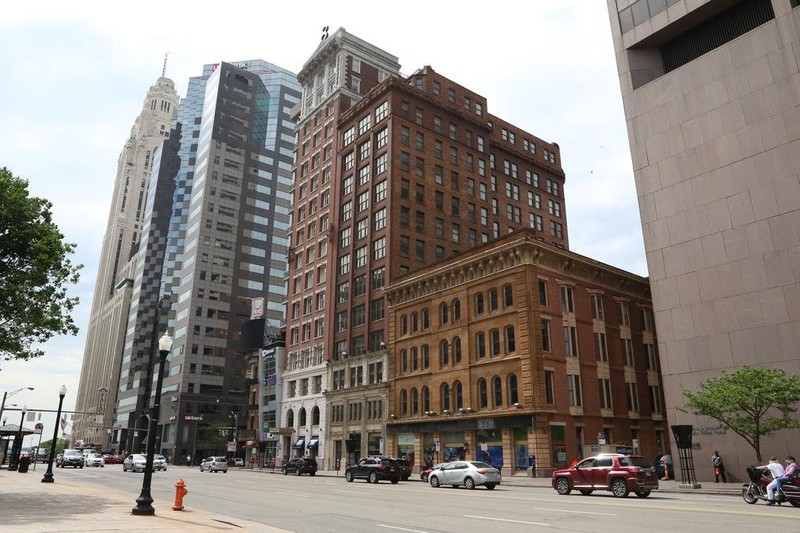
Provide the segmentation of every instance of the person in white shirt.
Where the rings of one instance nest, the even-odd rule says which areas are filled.
[[[768,464],[757,467],[767,469],[771,472],[773,480],[785,474],[784,473],[784,467],[779,463],[775,457],[771,457]]]

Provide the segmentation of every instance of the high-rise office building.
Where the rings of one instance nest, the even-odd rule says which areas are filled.
[[[800,223],[800,61],[800,10],[798,0],[607,0],[630,142],[651,284],[669,423],[693,425],[698,480],[712,478],[711,452],[719,449],[730,472],[740,472],[754,460],[754,451],[746,441],[709,418],[692,416],[676,409],[683,404],[682,389],[698,390],[703,380],[750,365],[782,368],[792,373],[800,373]],[[796,446],[795,432],[785,431],[762,441],[761,448],[766,455],[791,452]]]
[[[111,437],[109,430],[114,416],[122,351],[132,290],[132,272],[135,267],[133,258],[139,248],[145,224],[145,199],[148,192],[148,182],[154,162],[154,154],[163,141],[169,138],[171,125],[177,116],[179,99],[172,80],[162,76],[148,91],[141,113],[136,119],[119,158],[108,223],[103,242],[98,269],[75,408],[78,413],[73,422],[73,437],[105,450],[110,447]]]
[[[382,288],[398,277],[521,228],[532,228],[541,242],[568,249],[564,181],[559,148],[490,114],[486,99],[425,67],[407,77],[399,75],[398,59],[340,29],[321,42],[298,76],[303,92],[298,118],[293,216],[288,280],[286,392],[281,422],[286,433],[283,446],[292,445],[296,454],[303,453],[302,447],[328,458],[345,456],[347,446],[355,453],[378,451],[385,436],[381,425],[366,419],[370,412],[385,415],[386,387],[377,382],[368,387],[369,366],[389,357],[386,306]],[[336,361],[347,382],[327,382],[325,361]],[[345,413],[335,426],[310,414],[327,401],[324,413]],[[350,383],[366,392],[360,399],[348,394],[333,398]],[[320,428],[330,427],[326,439],[318,439]],[[312,441],[318,449],[307,448]]]

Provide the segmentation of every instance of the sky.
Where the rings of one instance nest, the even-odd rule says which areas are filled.
[[[69,291],[81,301],[73,315],[79,335],[55,337],[42,346],[47,355],[29,362],[0,362],[0,393],[33,386],[8,398],[5,415],[10,423],[19,423],[19,413],[7,410],[12,403],[42,410],[57,408],[59,385],[66,384],[65,411],[74,408],[103,233],[107,224],[117,160],[149,88],[161,74],[167,56],[166,75],[173,80],[180,95],[185,96],[189,77],[201,75],[203,64],[260,58],[297,74],[318,46],[323,27],[340,28],[398,57],[404,76],[426,66],[487,98],[487,111],[542,139],[559,144],[566,181],[564,190],[571,251],[646,277],[647,272],[635,186],[606,3],[597,0],[516,2],[512,0],[443,2],[408,0],[391,9],[391,16],[370,1],[305,1],[299,14],[291,2],[140,1],[133,3],[46,0],[7,3],[0,14],[0,166],[29,181],[30,194],[51,200],[54,220],[68,241],[78,245],[72,262],[84,265],[80,283]],[[46,441],[52,437],[54,414],[43,414]]]

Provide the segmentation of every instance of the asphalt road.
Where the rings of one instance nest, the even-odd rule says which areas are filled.
[[[297,532],[332,532],[365,533],[403,531],[420,533],[498,531],[510,533],[552,530],[583,532],[614,531],[701,531],[705,532],[756,531],[795,526],[800,518],[800,509],[784,506],[747,505],[741,498],[695,494],[654,493],[646,500],[632,496],[622,500],[606,494],[560,496],[551,489],[499,485],[493,492],[479,487],[472,491],[448,487],[435,489],[419,481],[400,482],[397,486],[385,481],[374,485],[359,480],[349,484],[341,477],[283,475],[232,469],[227,473],[201,473],[198,468],[170,467],[169,471],[153,473],[152,495],[156,501],[173,502],[177,478],[183,478],[189,491],[183,505]],[[73,480],[130,492],[133,505],[141,487],[142,474],[123,473],[120,465],[108,465],[104,468],[58,469],[56,474]]]

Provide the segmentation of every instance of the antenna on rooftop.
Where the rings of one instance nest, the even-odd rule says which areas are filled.
[[[166,70],[168,57],[168,52],[166,52],[165,55],[162,71],[162,77],[165,77]]]

